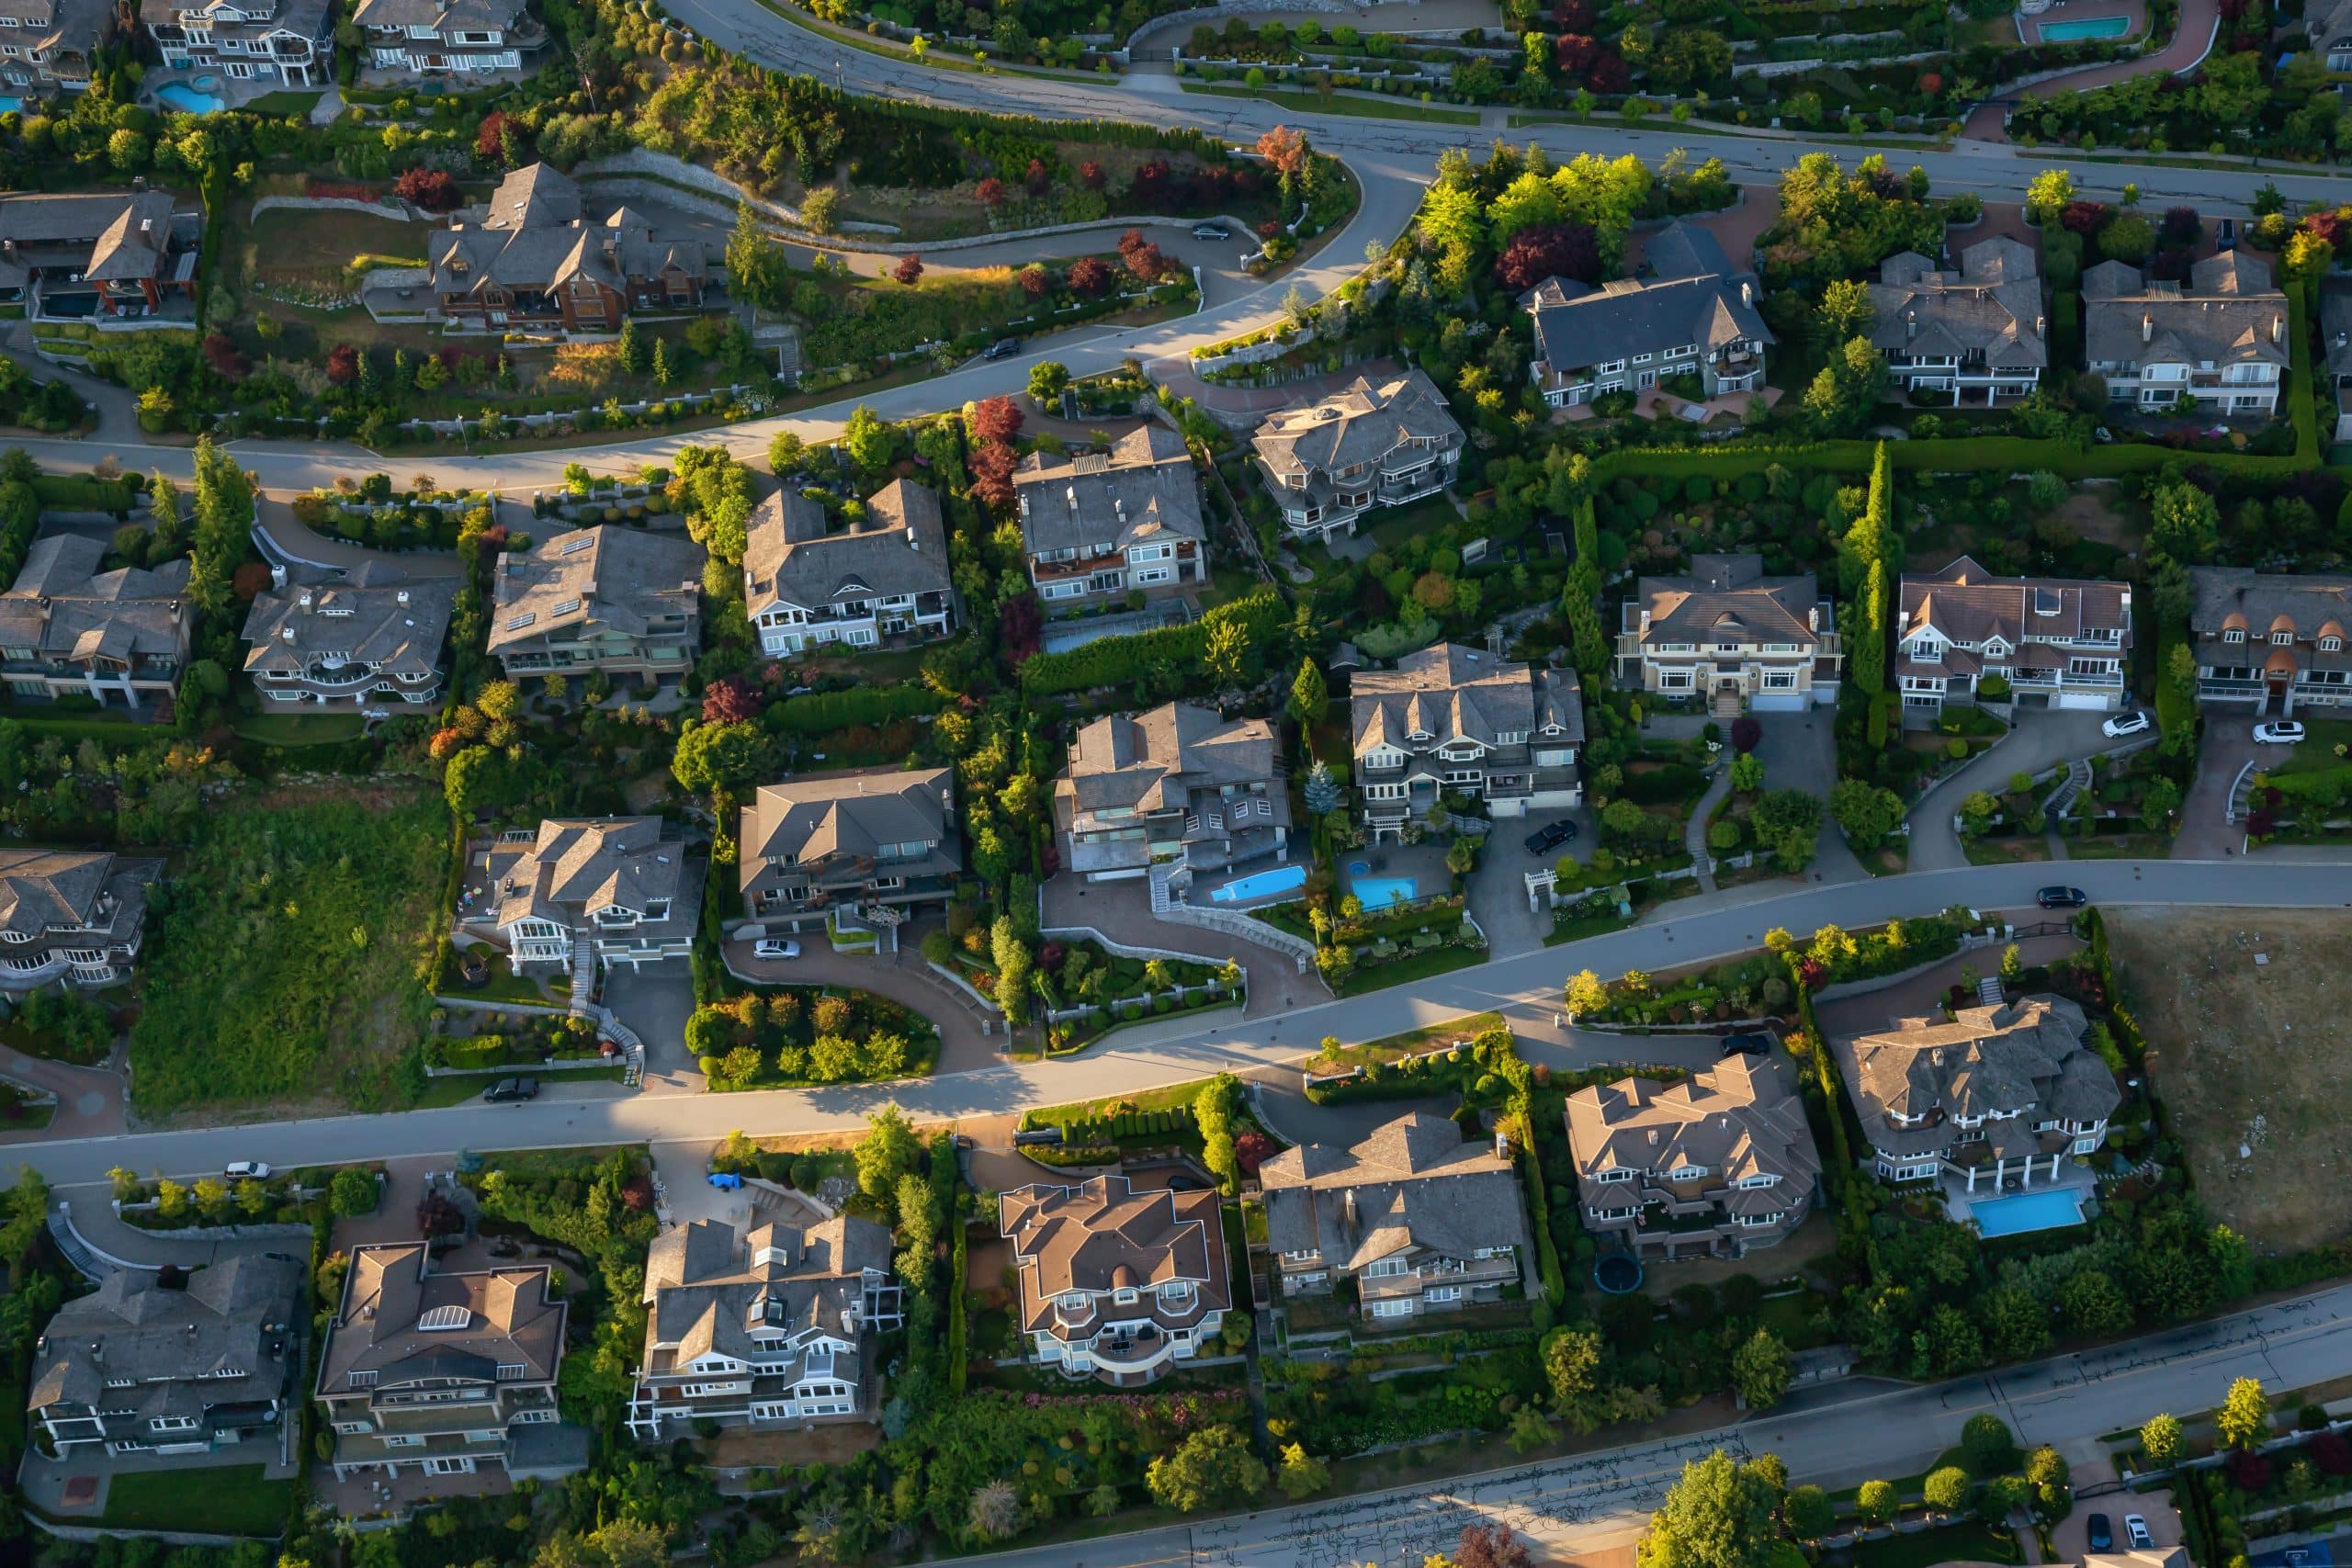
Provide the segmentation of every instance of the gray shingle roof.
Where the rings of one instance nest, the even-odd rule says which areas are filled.
[[[1023,459],[1013,476],[1025,550],[1033,557],[1072,548],[1083,555],[1118,550],[1156,539],[1205,542],[1206,533],[1201,515],[1197,476],[1182,437],[1156,423],[1148,423],[1122,437],[1107,454],[1066,455],[1035,452]]]
[[[2139,270],[2119,262],[2105,263],[2085,273],[2086,357],[2089,365],[2211,364],[2218,367],[2252,363],[2287,366],[2288,304],[2263,262],[2233,251],[2196,263],[2188,285],[2145,279]]]
[[[652,1243],[646,1268],[643,1301],[649,1305],[644,1369],[649,1377],[669,1376],[712,1350],[745,1361],[768,1354],[754,1344],[752,1331],[792,1335],[814,1330],[856,1343],[852,1308],[862,1297],[865,1271],[889,1272],[892,1254],[890,1232],[871,1221],[841,1214],[804,1229],[769,1223],[753,1225],[739,1243],[733,1226],[705,1219],[665,1232]],[[795,1368],[764,1368],[763,1375],[798,1376]],[[854,1385],[859,1377],[836,1362],[835,1372]]]
[[[35,648],[43,659],[78,662],[100,656],[122,661],[136,657],[186,660],[190,636],[189,615],[184,600],[191,565],[184,557],[151,569],[123,568],[102,573],[96,571],[106,549],[100,542],[76,535],[55,535],[35,540],[16,583],[0,599],[0,644]]]
[[[1761,288],[1752,272],[1734,272],[1716,240],[1704,231],[1679,220],[1649,239],[1645,251],[1653,273],[1648,278],[1615,280],[1595,287],[1555,276],[1539,285],[1520,301],[1532,314],[1538,355],[1556,374],[1568,374],[1639,354],[1665,352],[1694,344],[1704,353],[1737,341],[1777,342],[1757,310]]]
[[[645,635],[655,617],[684,615],[690,623],[697,616],[706,552],[691,541],[613,525],[555,534],[525,553],[501,556],[494,581],[494,611],[488,638],[489,651],[538,639],[552,631],[593,623],[634,637]]]
[[[188,1275],[184,1291],[162,1288],[155,1273],[127,1268],[107,1276],[94,1293],[66,1302],[48,1323],[34,1356],[28,1407],[32,1410],[141,1404],[143,1414],[199,1414],[207,1406],[277,1398],[285,1393],[288,1350],[300,1341],[292,1330],[305,1272],[300,1261],[281,1256],[244,1255],[224,1259]],[[128,1379],[142,1388],[107,1391],[106,1382]],[[143,1409],[147,1401],[169,1398],[175,1408]],[[144,1386],[164,1379],[164,1390]]]
[[[1934,574],[1903,576],[1900,585],[1901,615],[1897,640],[1928,626],[1951,642],[1981,643],[1997,637],[2016,650],[2027,637],[2072,637],[2086,630],[2113,629],[2124,635],[2119,647],[2127,647],[2131,626],[2129,586],[2113,581],[1993,577],[1974,559],[1962,556]]]
[[[2121,1102],[2113,1077],[2083,1043],[2086,1020],[2076,1002],[2052,995],[2032,995],[2003,1006],[1961,1008],[1951,1021],[1923,1018],[1897,1019],[1887,1032],[1842,1038],[1834,1043],[1866,1135],[1881,1151],[1905,1156],[1941,1154],[1957,1142],[1962,1131],[1952,1123],[1955,1117],[2018,1118],[2018,1132],[2041,1118],[2101,1121]]]
[[[1692,556],[1693,572],[1688,577],[1639,579],[1634,596],[1624,604],[1623,630],[1637,634],[1644,645],[1729,641],[1815,646],[1820,639],[1810,620],[1821,602],[1813,574],[1766,577],[1760,554]]]
[[[1264,719],[1225,720],[1214,710],[1190,703],[1171,703],[1138,715],[1113,715],[1082,727],[1071,749],[1065,781],[1080,808],[1091,811],[1106,807],[1136,807],[1148,810],[1184,805],[1195,787],[1215,795],[1226,788],[1272,784],[1276,745],[1271,725]]]
[[[380,674],[428,675],[437,670],[456,593],[455,579],[411,579],[397,567],[373,561],[349,572],[306,570],[280,587],[256,593],[242,635],[249,646],[244,667],[248,673],[304,671],[322,649],[337,652],[349,663],[377,665]]]
[[[1903,252],[1882,263],[1881,281],[1868,288],[1874,312],[1871,339],[1874,346],[1901,359],[1951,357],[1966,362],[1978,358],[1993,369],[2041,369],[2049,363],[2040,283],[2032,250],[2014,239],[1995,236],[1962,250],[1958,272],[1943,273],[1917,253]]]
[[[1440,392],[1425,373],[1416,368],[1376,387],[1360,376],[1352,385],[1317,402],[1281,411],[1262,421],[1251,439],[1258,464],[1276,490],[1292,475],[1306,475],[1312,485],[1345,470],[1398,463],[1417,467],[1430,451],[1457,450],[1465,438]]]
[[[1587,1202],[1623,1207],[1639,1201],[1648,1181],[1663,1187],[1665,1175],[1678,1169],[1705,1169],[1698,1189],[1728,1213],[1793,1214],[1810,1206],[1822,1167],[1802,1105],[1789,1085],[1788,1070],[1778,1058],[1734,1055],[1670,1086],[1640,1076],[1587,1088],[1568,1097],[1565,1115],[1581,1192]],[[1767,1176],[1779,1179],[1768,1185],[1740,1190],[1740,1180]],[[1638,1173],[1630,1179],[1605,1180],[1605,1173],[1621,1169]]]
[[[352,14],[352,21],[362,28],[406,30],[424,26],[444,34],[458,30],[511,30],[527,13],[526,0],[360,0]]]
[[[1413,1112],[1377,1129],[1349,1149],[1312,1143],[1276,1154],[1261,1167],[1270,1247],[1273,1251],[1317,1251],[1333,1265],[1353,1270],[1408,1247],[1443,1257],[1466,1260],[1480,1247],[1526,1247],[1530,1241],[1514,1167],[1486,1140],[1467,1141],[1452,1120],[1428,1112]]]
[[[2201,666],[2261,667],[2286,675],[2300,670],[2352,670],[2352,651],[2319,649],[2320,638],[2352,639],[2352,574],[2262,574],[2248,568],[2190,568],[2192,595],[2191,627],[2197,660]],[[2273,644],[2270,637],[2284,631],[2291,637],[2287,646]],[[2237,643],[2223,640],[2230,630],[2243,635]]]
[[[748,613],[754,618],[780,604],[813,610],[843,600],[952,592],[952,584],[938,497],[931,489],[900,479],[868,499],[865,526],[828,535],[824,509],[797,491],[780,491],[762,501],[752,515],[744,560]]]
[[[428,234],[428,261],[435,288],[446,292],[478,293],[495,285],[507,289],[547,290],[582,278],[620,292],[631,279],[650,279],[673,267],[699,278],[708,276],[708,255],[696,237],[659,234],[646,220],[625,206],[598,224],[586,220],[579,186],[547,164],[535,163],[504,176],[477,225],[458,224]]]
[[[552,1296],[550,1265],[503,1265],[478,1271],[448,1272],[432,1270],[424,1242],[363,1246],[354,1250],[343,1293],[322,1351],[318,1390],[323,1395],[347,1394],[434,1378],[496,1382],[500,1365],[520,1365],[525,1371],[518,1382],[548,1382],[556,1377],[563,1348],[566,1305]],[[376,1375],[355,1384],[353,1373]]]
[[[162,861],[120,859],[108,852],[9,847],[0,850],[0,930],[36,940],[52,931],[111,928],[121,941],[136,930],[143,911],[146,891],[164,867]]]
[[[876,858],[881,846],[927,842],[933,847],[919,858],[889,861],[890,874],[952,875],[962,870],[960,843],[952,820],[952,773],[944,768],[908,770],[874,769],[808,775],[761,787],[741,812],[738,871],[746,897],[781,884],[785,874],[770,861],[788,861],[796,879],[827,876],[838,866]]]
[[[1584,738],[1580,684],[1574,670],[1543,671],[1452,643],[1442,643],[1401,658],[1393,671],[1360,671],[1351,677],[1351,714],[1356,756],[1385,741],[1402,750],[1420,750],[1455,737],[1475,739],[1490,748],[1505,744],[1499,738],[1508,732],[1533,738],[1549,725],[1560,731],[1545,739],[1580,743]],[[1415,733],[1432,737],[1430,741],[1411,741]]]
[[[655,901],[669,900],[669,915],[659,920],[639,919],[627,933],[643,942],[693,932],[697,920],[703,863],[677,830],[653,816],[592,818],[548,818],[540,824],[535,841],[518,851],[501,846],[492,856],[497,925],[503,928],[526,919],[537,919],[568,928],[582,926],[601,909],[618,907],[643,915]]]

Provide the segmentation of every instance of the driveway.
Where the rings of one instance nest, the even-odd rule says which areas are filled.
[[[2101,729],[2109,714],[2020,708],[2010,734],[1937,786],[1914,807],[1910,815],[1911,836],[1909,867],[1914,872],[1946,870],[1969,864],[1953,821],[1961,801],[1978,789],[1998,794],[2017,772],[2034,773],[2127,743],[2108,741]]]
[[[1754,753],[1766,766],[1766,789],[1799,788],[1822,800],[1825,818],[1810,875],[1815,882],[1835,884],[1864,879],[1868,874],[1827,816],[1827,801],[1838,778],[1833,708],[1819,705],[1800,713],[1757,714],[1763,733]]]
[[[1224,931],[1160,920],[1151,913],[1148,884],[1141,880],[1091,883],[1066,872],[1048,882],[1044,890],[1042,924],[1046,929],[1090,927],[1114,941],[1139,947],[1157,947],[1219,964],[1235,959],[1248,971],[1250,987],[1244,1018],[1256,1019],[1324,1002],[1329,998],[1317,976],[1299,973],[1295,960],[1284,953],[1237,939]]]
[[[1523,876],[1528,873],[1554,866],[1563,852],[1588,852],[1596,841],[1596,829],[1589,806],[1566,810],[1544,809],[1523,818],[1498,821],[1488,838],[1479,870],[1469,879],[1468,911],[1487,936],[1491,953],[1499,958],[1539,951],[1552,928],[1550,913],[1532,911]],[[1543,854],[1531,853],[1524,845],[1529,834],[1559,818],[1575,822],[1578,830],[1573,841]]]
[[[1962,133],[1966,140],[1998,142],[2007,141],[2004,121],[2010,109],[2035,101],[2084,91],[2159,71],[2175,75],[2185,73],[2202,62],[2216,39],[2221,13],[2220,0],[2185,0],[2173,38],[2159,53],[2090,67],[2035,84],[2028,93],[1989,99],[1970,114]]]
[[[2176,840],[2174,855],[2186,859],[2221,859],[2237,853],[2245,840],[2244,826],[2227,820],[2227,804],[2235,780],[2248,762],[2269,763],[2284,760],[2291,749],[2257,745],[2251,737],[2256,716],[2244,707],[2215,707],[2207,710],[2195,778],[2183,807],[2182,829]]]
[[[705,1082],[684,1043],[684,1028],[695,1009],[692,974],[684,962],[676,961],[649,967],[614,969],[605,978],[602,1002],[642,1039],[647,1053],[642,1084],[647,1092],[702,1093]]]
[[[752,940],[736,940],[726,944],[727,957],[739,973],[767,983],[839,987],[865,990],[895,1001],[931,1021],[941,1034],[941,1052],[933,1073],[942,1075],[979,1070],[998,1064],[1005,1037],[1000,1027],[983,1032],[995,1018],[928,966],[919,952],[919,937],[902,931],[902,948],[895,954],[865,955],[835,952],[822,932],[801,934],[801,957],[789,960],[763,960],[752,956]]]

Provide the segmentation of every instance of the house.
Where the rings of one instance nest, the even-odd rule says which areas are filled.
[[[0,848],[0,991],[19,993],[53,983],[74,989],[98,989],[126,981],[142,943],[149,891],[165,869],[163,860],[119,857],[110,852],[9,847]]]
[[[1447,1117],[1418,1111],[1383,1125],[1349,1148],[1312,1143],[1284,1150],[1261,1166],[1269,1251],[1275,1255],[1283,1295],[1331,1295],[1342,1280],[1354,1280],[1360,1311],[1370,1319],[1403,1318],[1498,1299],[1506,1287],[1521,1284],[1532,1256],[1519,1174],[1499,1140],[1465,1141],[1462,1128]]]
[[[1208,581],[1207,535],[1202,516],[1196,471],[1182,437],[1155,423],[1146,423],[1119,439],[1108,452],[1077,455],[1033,452],[1015,468],[1013,482],[1030,580],[1047,606],[1091,597],[1124,596],[1131,591]]]
[[[2352,0],[2324,0],[2308,6],[2304,17],[2306,33],[2312,51],[2323,56],[2329,73],[2352,72]]]
[[[650,1246],[642,1294],[648,1312],[644,1356],[630,1402],[628,1426],[641,1442],[688,1435],[700,1424],[754,1428],[862,1414],[869,1408],[870,1332],[896,1327],[903,1321],[902,1289],[891,1277],[892,1237],[888,1228],[865,1219],[838,1214],[805,1228],[763,1220],[741,1235],[727,1222],[703,1219],[663,1232]]]
[[[1108,1174],[1067,1186],[1042,1183],[1000,1194],[1000,1234],[1011,1241],[1017,1277],[1020,1326],[1038,1364],[1124,1387],[1148,1383],[1214,1342],[1232,1303],[1218,1195],[1213,1190],[1134,1190],[1125,1174]]]
[[[334,1435],[332,1463],[337,1481],[376,1471],[389,1480],[407,1469],[437,1478],[502,1469],[514,1480],[560,1474],[585,1464],[585,1431],[560,1425],[556,1383],[565,1344],[566,1304],[556,1292],[550,1264],[502,1265],[473,1271],[436,1271],[426,1242],[366,1245],[353,1249],[341,1297],[325,1330],[316,1389],[323,1423]]]
[[[2352,574],[2274,575],[2243,568],[2192,568],[2190,626],[2200,704],[2245,705],[2252,712],[2286,716],[2311,706],[2332,710],[2352,701],[2352,659],[2346,654],[2346,627],[2352,626]]]
[[[489,73],[523,71],[548,41],[547,29],[530,13],[526,0],[357,0],[351,20],[360,30],[369,69],[418,75]]]
[[[1786,1063],[1778,1057],[1733,1055],[1673,1084],[1637,1075],[1580,1089],[1567,1099],[1565,1116],[1587,1228],[1641,1258],[1664,1260],[1702,1256],[1738,1257],[1777,1244],[1803,1223],[1816,1202],[1822,1165]]]
[[[1873,316],[1869,337],[1891,367],[1893,382],[1907,390],[1945,392],[1958,405],[2028,396],[2036,389],[2048,364],[2047,324],[2036,257],[2032,248],[2007,236],[1995,236],[1962,249],[1958,272],[1939,271],[1929,258],[1915,252],[1900,252],[1881,263],[1880,281],[1868,288]]]
[[[687,540],[615,525],[554,534],[526,553],[507,552],[497,562],[488,648],[509,677],[598,671],[655,682],[684,674],[700,649],[700,600],[706,556],[701,547]]]
[[[2322,333],[2326,353],[2327,377],[2335,393],[2335,418],[2334,442],[2352,441],[2352,281],[2329,278],[2322,282],[2320,303]]]
[[[902,771],[882,768],[805,775],[759,788],[741,814],[739,882],[747,915],[777,928],[799,931],[808,920],[822,928],[876,931],[895,950],[898,926],[927,906],[944,909],[964,864],[953,812],[953,774],[944,767]]]
[[[1138,715],[1112,715],[1080,728],[1055,791],[1055,819],[1064,843],[1064,865],[1094,882],[1144,876],[1157,860],[1180,863],[1189,872],[1222,870],[1263,858],[1286,861],[1291,813],[1287,785],[1276,775],[1277,741],[1266,719],[1226,720],[1212,708],[1177,701]]]
[[[349,570],[274,568],[272,588],[255,595],[242,636],[249,646],[244,669],[264,700],[278,704],[380,708],[387,704],[424,705],[439,701],[443,683],[441,659],[458,585],[454,578],[414,579],[390,563],[373,558]]]
[[[169,702],[176,691],[190,653],[192,609],[185,601],[191,563],[184,557],[151,569],[98,570],[107,547],[98,540],[79,535],[52,535],[34,541],[16,582],[0,599],[0,676],[18,700],[88,696],[106,707],[118,694],[132,711]]]
[[[2167,412],[2187,397],[2199,418],[2225,414],[2274,416],[2290,358],[2290,314],[2286,296],[2274,286],[2267,265],[2241,249],[2194,263],[2188,284],[2150,279],[2123,262],[2104,262],[2083,274],[2086,367],[2106,378],[2110,398],[2147,411]]]
[[[99,51],[113,40],[118,10],[105,0],[0,0],[0,81],[9,95],[43,97],[85,91],[91,84],[94,62]]]
[[[2004,678],[2020,705],[2111,711],[2125,702],[2132,620],[2132,588],[2121,582],[1995,577],[1965,555],[1933,574],[1903,576],[1894,670],[1906,708],[1935,711],[1948,700],[1973,701],[1984,676]]]
[[[1760,284],[1752,272],[1735,272],[1712,234],[1679,220],[1652,237],[1645,249],[1650,276],[1594,285],[1555,276],[1535,287],[1519,300],[1532,317],[1535,344],[1529,378],[1551,407],[1579,407],[1611,392],[1645,390],[1675,377],[1695,376],[1703,398],[1762,391],[1765,384],[1765,349],[1777,341],[1759,315]]]
[[[958,616],[938,495],[928,488],[900,479],[866,500],[863,526],[829,533],[826,509],[797,491],[782,491],[760,502],[751,516],[743,568],[747,612],[768,657],[784,657],[831,642],[871,648],[892,637],[921,640],[949,636]]]
[[[1540,669],[1452,643],[1442,643],[1401,658],[1392,671],[1362,670],[1350,679],[1355,784],[1374,842],[1420,821],[1445,795],[1483,800],[1496,818],[1525,817],[1531,810],[1573,807],[1582,800],[1577,757],[1585,739],[1580,682],[1573,668]]]
[[[233,83],[281,83],[290,86],[331,85],[334,8],[328,0],[139,0],[139,17],[161,53],[164,68],[176,71],[220,71]]]
[[[1994,1193],[2013,1178],[2022,1186],[2056,1180],[2060,1160],[2097,1151],[2121,1096],[2111,1072],[2085,1043],[2086,1020],[2080,1006],[2069,999],[2043,993],[2000,1005],[1961,1007],[1952,1018],[1897,1017],[1884,1032],[1843,1037],[1832,1042],[1880,1178],[1895,1182],[1950,1177],[1974,1193],[1981,1177]]]
[[[474,935],[492,937],[504,945],[517,975],[533,963],[570,966],[576,998],[589,995],[591,956],[598,972],[623,964],[633,968],[690,956],[698,922],[706,865],[702,851],[690,849],[679,829],[652,816],[597,818],[548,818],[537,829],[504,834],[478,857],[488,874],[485,905],[463,917]]]
[[[699,310],[714,277],[707,254],[699,237],[662,235],[643,215],[622,206],[599,223],[585,219],[580,187],[545,164],[533,164],[504,176],[480,220],[431,231],[427,237],[427,276],[437,312],[458,327],[494,333],[525,327],[588,334],[617,333],[628,315],[649,311],[687,312]]]
[[[1760,554],[1693,555],[1689,577],[1639,579],[1634,595],[1623,604],[1615,660],[1617,683],[1671,699],[1702,697],[1718,716],[1736,716],[1743,711],[1802,711],[1809,705],[1835,704],[1842,655],[1831,602],[1819,593],[1812,573],[1767,577]]]
[[[1294,536],[1318,539],[1353,533],[1358,518],[1374,507],[1405,504],[1442,491],[1453,481],[1465,437],[1441,393],[1426,374],[1417,368],[1376,387],[1364,378],[1317,402],[1281,411],[1261,423],[1251,438],[1255,468]]]
[[[198,214],[176,212],[175,198],[167,192],[138,187],[129,192],[80,195],[12,195],[0,197],[0,301],[22,305],[28,318],[103,322],[163,315],[191,319],[203,221]]]
[[[298,1260],[281,1254],[246,1254],[224,1258],[188,1274],[125,1268],[104,1275],[96,1292],[63,1303],[33,1346],[27,1410],[58,1457],[71,1461],[92,1455],[137,1456],[142,1469],[160,1460],[219,1463],[222,1455],[249,1462],[274,1462],[281,1450],[291,1402],[298,1400],[304,1318],[308,1315],[306,1270]]]

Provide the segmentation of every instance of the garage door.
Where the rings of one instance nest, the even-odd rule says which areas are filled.
[[[1527,802],[1522,797],[1505,800],[1490,800],[1488,804],[1490,815],[1496,818],[1517,818],[1525,817]]]
[[[2106,710],[2112,705],[2104,694],[2096,693],[2062,693],[2055,695],[2053,706],[2065,710]]]
[[[1801,712],[1806,705],[1806,698],[1802,692],[1757,692],[1751,698],[1751,707],[1756,712]]]

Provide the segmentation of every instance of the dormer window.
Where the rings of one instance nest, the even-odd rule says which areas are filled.
[[[2293,640],[2293,635],[2291,631],[2281,630],[2272,633],[2270,640],[2275,646],[2290,646]]]
[[[2343,646],[2343,640],[2339,637],[2332,636],[2320,638],[2316,646],[2321,652],[2339,652]]]
[[[2227,628],[2222,635],[2222,639],[2225,643],[2233,644],[2242,643],[2245,639],[2245,632],[2239,628]]]

